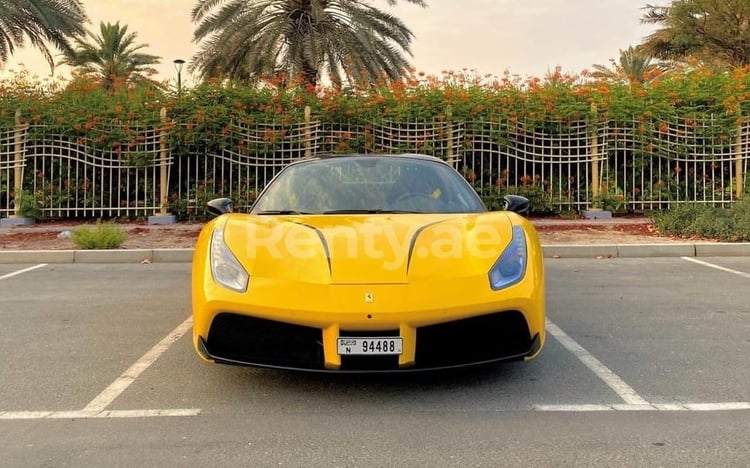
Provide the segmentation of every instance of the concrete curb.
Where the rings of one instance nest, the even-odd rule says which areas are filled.
[[[750,243],[663,243],[659,244],[602,244],[572,245],[568,244],[542,245],[544,258],[644,258],[667,257],[687,257],[750,256]],[[25,250],[0,251],[0,264],[26,264],[47,263],[51,264],[86,263],[191,263],[194,249],[185,247],[184,249],[134,249],[112,250],[45,250],[41,251]]]
[[[542,245],[543,253],[545,258],[591,258],[602,257],[609,258],[618,256],[618,246],[610,244],[589,244],[585,245],[565,244],[559,245]]]
[[[578,245],[543,245],[544,258],[645,258],[668,257],[705,257],[728,256],[750,256],[750,243],[661,243],[657,244],[600,244]]]
[[[22,264],[45,263],[52,264],[85,263],[89,264],[100,263],[129,263],[133,264],[144,263],[191,263],[194,249],[190,248],[184,249],[134,249],[112,250],[22,250],[0,251],[0,264]]]

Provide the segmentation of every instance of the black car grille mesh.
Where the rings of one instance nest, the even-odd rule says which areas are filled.
[[[525,355],[530,350],[532,343],[527,323],[523,315],[516,311],[508,311],[417,328],[416,366],[424,368],[451,366],[496,360]]]
[[[416,332],[415,370],[457,366],[509,359],[522,358],[532,349],[532,341],[524,315],[516,311],[508,311],[421,327]],[[211,356],[220,361],[276,367],[317,370],[324,370],[324,361],[321,329],[228,313],[216,315],[209,332],[206,347]],[[341,371],[379,371],[398,370],[398,356],[341,356]],[[339,336],[399,336],[399,330],[371,331],[342,331]]]
[[[295,367],[317,369],[323,369],[322,333],[321,329],[228,313],[222,313],[215,317],[211,326],[206,346],[212,356],[238,362],[283,367]]]

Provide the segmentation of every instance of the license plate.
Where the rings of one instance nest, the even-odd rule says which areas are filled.
[[[402,337],[338,337],[337,347],[339,355],[398,355],[402,354]]]

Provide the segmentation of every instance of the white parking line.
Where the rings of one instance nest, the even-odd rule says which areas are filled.
[[[567,349],[572,353],[587,367],[593,372],[624,400],[628,405],[649,405],[649,403],[644,399],[631,387],[580,345],[562,330],[550,321],[547,320],[546,330],[553,336]]]
[[[726,402],[724,403],[695,403],[681,404],[677,403],[665,404],[658,404],[634,405],[630,404],[618,405],[588,404],[554,405],[532,405],[533,411],[551,412],[581,412],[622,411],[654,411],[665,412],[688,411],[725,411],[750,410],[750,402]]]
[[[3,280],[11,278],[27,272],[32,271],[46,266],[49,264],[43,263],[45,264],[40,264],[10,273],[0,276],[0,280]]]
[[[570,404],[532,405],[533,411],[556,412],[646,411],[670,412],[675,411],[725,411],[750,410],[750,402],[691,403],[670,403],[654,404],[650,403],[643,398],[632,388],[551,321],[547,320],[546,330],[553,336],[568,350],[573,354],[621,397],[627,403],[623,404]],[[745,273],[730,271],[736,273],[744,274]],[[685,258],[692,261],[693,259]]]
[[[683,405],[689,410],[694,411],[717,411],[740,410],[750,410],[750,402],[728,402],[724,403],[699,403],[687,404]]]
[[[724,267],[689,257],[681,257],[682,259],[698,264],[712,268],[722,271],[730,273],[746,278],[750,279],[750,274],[743,272]]]
[[[154,410],[122,410],[94,412],[81,410],[77,411],[22,411],[0,412],[0,420],[26,420],[49,419],[80,419],[103,418],[134,418],[157,417],[176,417],[195,416],[200,414],[201,409],[158,409]]]
[[[110,385],[89,403],[82,411],[89,413],[100,413],[116,399],[121,394],[151,365],[192,327],[192,317],[189,317],[145,354]]]

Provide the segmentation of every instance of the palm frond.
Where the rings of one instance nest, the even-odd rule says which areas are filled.
[[[155,70],[150,66],[160,63],[161,57],[140,52],[143,49],[147,48],[148,44],[137,44],[137,34],[129,31],[127,25],[122,25],[118,22],[113,24],[101,22],[98,35],[88,31],[87,38],[76,38],[76,47],[70,52],[65,54],[60,63],[72,66],[82,73],[97,75],[106,87],[111,87],[115,80],[137,81],[145,79],[145,75],[151,74]]]
[[[391,14],[373,7],[365,0],[200,0],[193,10],[193,19],[197,24],[193,40],[201,44],[192,61],[191,70],[206,78],[220,73],[230,78],[243,76],[256,78],[265,74],[282,72],[291,77],[302,76],[308,84],[315,84],[324,74],[337,83],[347,79],[377,79],[384,76],[394,79],[404,76],[409,64],[405,57],[411,55],[410,46],[414,35],[403,22]],[[404,0],[420,6],[427,6],[423,0]],[[395,0],[388,0],[389,5],[397,4]]]
[[[17,47],[23,47],[26,40],[41,52],[52,69],[55,63],[48,44],[64,52],[72,51],[71,39],[84,34],[84,24],[89,21],[79,0],[6,0],[0,2],[0,60],[7,61]]]

